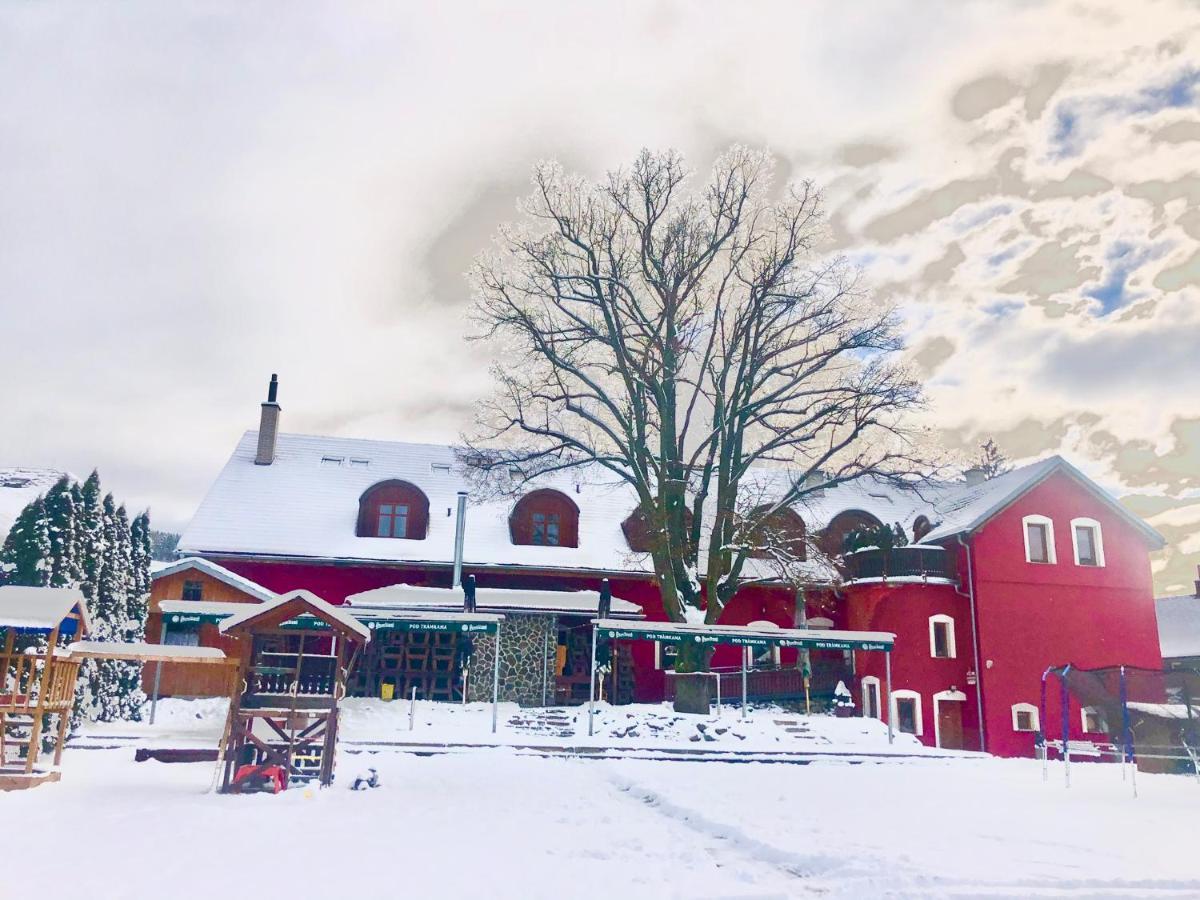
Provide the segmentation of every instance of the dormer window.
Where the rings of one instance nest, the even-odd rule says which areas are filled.
[[[544,489],[529,493],[517,503],[510,518],[510,531],[512,542],[517,545],[576,547],[578,543],[578,508],[568,496],[556,490]]]
[[[661,526],[653,522],[653,516],[648,516],[642,508],[638,507],[625,519],[621,526],[623,533],[630,548],[633,552],[646,553],[654,552],[656,542],[661,543],[665,542],[665,535]],[[693,519],[692,510],[684,505],[683,514],[685,534],[684,538],[685,542],[690,542]]]
[[[912,527],[913,537],[913,543],[919,543],[926,535],[932,531],[932,525],[928,517],[921,515],[914,520]]]
[[[403,481],[394,480],[379,483],[366,491],[361,497],[357,531],[359,537],[391,538],[422,540],[426,537],[429,504],[426,495],[414,485]]]
[[[380,504],[378,508],[377,522],[378,526],[375,536],[385,537],[408,538],[408,520],[409,508],[407,504]]]
[[[790,508],[784,507],[770,512],[763,508],[756,509],[751,515],[753,521],[748,538],[752,548],[749,555],[755,558],[773,558],[784,557],[801,562],[807,559],[806,534],[805,524],[800,515]]]

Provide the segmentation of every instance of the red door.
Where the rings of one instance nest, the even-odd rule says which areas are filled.
[[[937,706],[939,747],[950,749],[963,749],[963,740],[962,717],[961,713],[962,705],[961,701],[947,700],[938,700]]]

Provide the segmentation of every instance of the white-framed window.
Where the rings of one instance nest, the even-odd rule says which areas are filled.
[[[954,621],[950,616],[943,614],[937,614],[929,617],[930,651],[932,658],[941,658],[952,659],[956,657],[956,650],[954,632]]]
[[[1011,706],[1013,730],[1019,732],[1035,732],[1039,730],[1039,711],[1036,705],[1029,703],[1018,703]]]
[[[893,726],[899,732],[922,736],[923,730],[921,704],[921,695],[915,691],[903,689],[892,691],[890,699],[890,713]]]
[[[673,670],[678,654],[678,644],[674,642],[655,641],[655,668],[659,670]]]
[[[1103,567],[1105,565],[1102,534],[1100,523],[1093,519],[1085,517],[1079,517],[1071,520],[1071,530],[1075,564],[1079,566]]]
[[[1022,520],[1026,561],[1031,563],[1048,564],[1056,564],[1056,557],[1053,522],[1049,517],[1038,515],[1027,515]]]
[[[1082,729],[1085,733],[1094,734],[1104,734],[1108,731],[1106,719],[1101,711],[1093,707],[1084,707],[1081,711],[1081,719]]]
[[[861,679],[862,707],[863,717],[879,719],[882,717],[880,699],[880,678],[873,676],[866,676]]]

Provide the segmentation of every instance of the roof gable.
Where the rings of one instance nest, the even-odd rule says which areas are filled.
[[[963,486],[946,494],[936,506],[943,517],[936,527],[923,538],[923,543],[936,543],[976,531],[1035,487],[1056,473],[1065,474],[1102,502],[1143,537],[1150,546],[1156,549],[1164,545],[1165,541],[1159,533],[1124,507],[1094,481],[1058,455],[1011,471],[977,485]]]
[[[152,582],[187,571],[201,572],[218,580],[233,588],[261,601],[269,601],[278,597],[275,593],[248,579],[218,564],[200,557],[187,557],[151,573]]]
[[[353,616],[306,590],[297,590],[260,605],[248,605],[245,610],[234,614],[220,623],[219,630],[224,634],[245,634],[256,628],[273,628],[302,615],[312,616],[328,625],[339,635],[349,639],[365,642],[370,640],[370,631]]]
[[[11,585],[0,587],[0,626],[26,630],[50,632],[74,615],[80,622],[79,632],[85,633],[91,630],[84,594],[77,588],[36,587]]]

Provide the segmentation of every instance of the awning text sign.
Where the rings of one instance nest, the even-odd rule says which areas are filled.
[[[786,636],[777,637],[761,634],[735,634],[725,631],[715,631],[711,633],[683,632],[667,629],[636,629],[602,626],[597,628],[601,639],[646,640],[676,643],[696,643],[706,645],[727,645],[760,648],[778,647],[812,649],[889,651],[893,645],[882,641],[825,636],[802,637]]]

